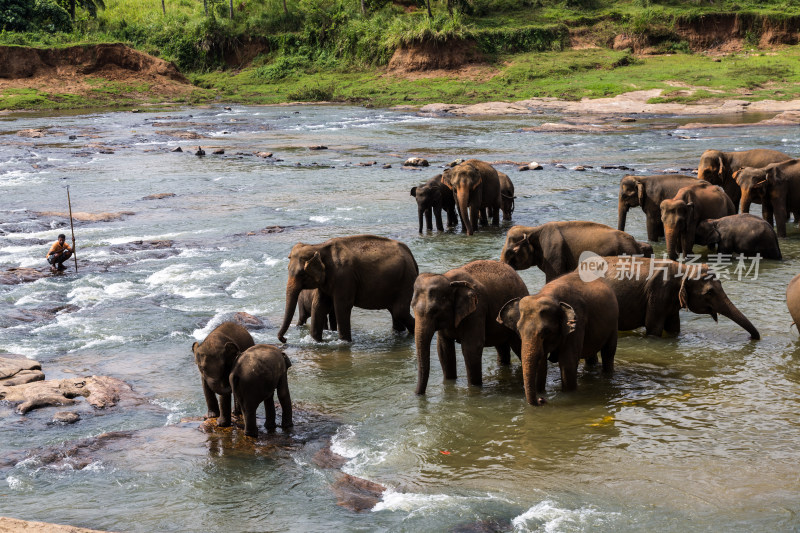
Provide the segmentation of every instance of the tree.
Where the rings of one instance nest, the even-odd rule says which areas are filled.
[[[104,0],[60,0],[59,2],[68,12],[72,21],[75,21],[76,13],[76,6],[77,6],[88,12],[92,18],[96,18],[98,10],[104,10],[106,6],[105,5]]]

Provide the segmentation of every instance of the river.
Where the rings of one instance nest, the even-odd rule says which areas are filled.
[[[513,179],[518,197],[512,223],[534,225],[554,220],[591,220],[615,226],[618,182],[627,171],[599,167],[624,164],[641,174],[696,167],[702,150],[765,148],[800,154],[800,134],[796,127],[740,127],[682,130],[683,117],[641,117],[623,130],[606,133],[533,133],[520,129],[559,119],[542,115],[481,118],[422,117],[410,112],[337,106],[219,107],[158,111],[49,115],[17,114],[0,118],[0,269],[43,266],[47,244],[69,228],[64,216],[36,214],[66,211],[66,184],[76,212],[132,213],[108,221],[76,223],[80,272],[0,288],[0,351],[40,360],[48,380],[94,374],[121,378],[146,400],[144,406],[84,412],[78,424],[48,425],[55,408],[32,411],[23,417],[0,405],[0,456],[24,452],[29,456],[0,471],[0,515],[117,531],[582,531],[793,530],[800,527],[800,422],[800,353],[785,303],[784,288],[800,268],[800,246],[795,226],[781,243],[785,261],[761,261],[757,279],[726,280],[728,295],[763,334],[758,342],[729,320],[681,312],[682,333],[674,338],[647,338],[642,331],[621,334],[613,377],[581,370],[576,393],[561,394],[557,365],[550,365],[545,407],[526,405],[518,358],[509,369],[497,367],[493,348],[484,351],[484,388],[468,387],[459,351],[459,380],[445,383],[435,357],[426,396],[415,396],[416,366],[413,336],[393,333],[388,312],[354,310],[352,343],[341,342],[329,331],[321,344],[311,340],[306,327],[290,327],[286,351],[293,362],[288,381],[299,416],[297,434],[312,434],[314,424],[326,425],[333,452],[346,458],[342,471],[387,487],[377,505],[359,514],[337,505],[334,474],[313,462],[319,441],[255,450],[198,431],[180,419],[204,415],[205,404],[190,346],[235,312],[246,311],[272,324],[253,333],[256,342],[275,343],[283,309],[289,249],[297,242],[316,243],[334,237],[367,232],[401,240],[409,246],[423,272],[442,272],[476,259],[498,259],[509,224],[476,232],[417,233],[416,205],[408,191],[456,158],[541,162],[544,170],[520,172],[513,165],[496,165]],[[137,437],[97,451],[89,465],[45,465],[36,453],[110,431],[126,431]],[[47,320],[19,321],[19,311],[70,306]],[[627,229],[640,240],[647,239],[642,211],[630,212]],[[543,285],[544,274],[535,269],[519,272],[533,294]],[[432,166],[417,172],[400,168],[411,155],[427,158]],[[172,240],[168,248],[144,251],[131,242]],[[47,128],[41,138],[20,137],[18,130]],[[197,141],[175,138],[175,131],[199,133]],[[198,144],[208,152],[204,158],[192,155]],[[274,152],[271,159],[251,155],[258,151]],[[176,196],[143,200],[161,192]],[[283,232],[260,232],[277,225]],[[262,426],[260,441],[270,441]]]

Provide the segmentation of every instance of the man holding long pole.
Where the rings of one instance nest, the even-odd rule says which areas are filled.
[[[74,257],[76,272],[78,271],[77,258],[74,254],[75,246],[75,240],[74,229],[69,191],[69,186],[67,186],[67,191],[70,219],[70,223],[72,231],[72,248],[65,241],[67,237],[63,234],[59,235],[56,242],[52,245],[46,256],[48,262],[51,266],[51,270],[56,271],[62,271],[66,269],[63,263],[67,261],[70,257]]]

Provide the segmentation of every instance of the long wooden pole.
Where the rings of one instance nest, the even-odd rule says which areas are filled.
[[[73,257],[75,262],[76,274],[78,271],[78,266],[75,245],[75,240],[73,219],[71,207],[71,202],[69,190],[69,185],[67,185],[68,204],[69,208],[70,220],[72,236],[73,252]]]

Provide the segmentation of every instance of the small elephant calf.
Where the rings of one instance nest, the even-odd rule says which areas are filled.
[[[265,428],[269,431],[274,431],[276,414],[273,397],[276,389],[282,411],[281,428],[293,427],[291,399],[288,384],[287,371],[291,364],[287,356],[278,347],[262,344],[257,344],[246,350],[239,356],[230,374],[230,384],[237,402],[241,408],[245,419],[245,435],[253,437],[258,437],[256,414],[259,403],[264,402],[266,414]]]

